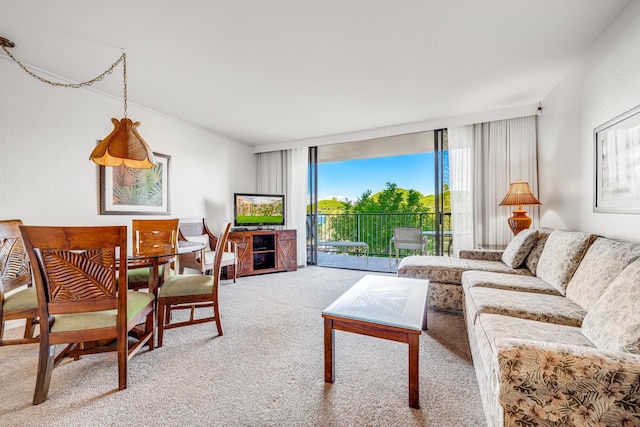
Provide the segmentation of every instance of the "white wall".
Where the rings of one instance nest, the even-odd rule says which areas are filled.
[[[0,219],[18,218],[31,225],[83,225],[130,224],[132,217],[153,218],[148,216],[99,215],[99,167],[87,159],[97,141],[107,136],[113,128],[110,117],[120,119],[123,114],[122,102],[92,90],[84,89],[56,88],[38,81],[28,75],[12,62],[0,59],[0,191]],[[128,117],[141,123],[138,131],[154,151],[171,156],[170,167],[171,215],[157,218],[182,217],[207,217],[212,228],[217,229],[224,220],[233,220],[233,191],[255,191],[255,157],[252,147],[129,104]],[[129,86],[129,97],[136,89]]]
[[[593,213],[594,169],[594,151],[593,130],[600,125],[640,104],[640,1],[634,1],[591,48],[580,63],[543,101],[543,112],[539,122],[539,196],[541,203],[541,225],[597,233],[608,237],[640,241],[640,214]]]

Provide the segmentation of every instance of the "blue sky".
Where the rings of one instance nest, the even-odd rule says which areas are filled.
[[[399,188],[414,189],[425,195],[434,194],[434,152],[417,154],[327,163],[319,163],[318,168],[318,200],[325,200],[335,197],[339,200],[348,199],[355,202],[367,190],[371,190],[374,194],[386,188],[386,182],[396,183]]]

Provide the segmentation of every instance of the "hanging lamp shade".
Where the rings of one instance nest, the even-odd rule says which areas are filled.
[[[143,169],[155,167],[156,163],[153,153],[151,149],[138,133],[136,129],[140,122],[133,122],[126,117],[120,120],[113,118],[111,120],[114,126],[114,130],[103,140],[95,147],[89,158],[96,163],[105,166],[118,166],[122,164],[131,168]]]
[[[33,77],[45,83],[58,87],[80,88],[90,86],[112,72],[117,65],[122,62],[123,66],[123,92],[124,118],[119,121],[115,117],[111,119],[115,129],[93,149],[89,159],[100,165],[107,166],[119,166],[123,164],[129,168],[146,169],[155,167],[156,163],[153,153],[147,144],[138,133],[136,128],[141,123],[133,122],[127,118],[127,80],[126,51],[103,73],[88,81],[76,83],[67,83],[51,81],[35,74],[11,54],[8,49],[15,47],[14,43],[4,37],[0,37],[0,48],[26,72]]]

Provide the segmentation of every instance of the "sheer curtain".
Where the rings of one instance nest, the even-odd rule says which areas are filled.
[[[306,183],[307,177],[308,147],[257,154],[257,189],[258,193],[285,194],[285,228],[297,230],[297,262],[299,266],[306,265]]]
[[[538,198],[537,155],[537,116],[528,116],[519,118],[448,128],[452,222],[455,246],[457,250],[474,248],[480,246],[506,245],[513,236],[507,222],[508,217],[512,216],[510,207],[498,206],[507,191],[509,183],[519,179],[528,182],[534,195]],[[539,207],[528,206],[528,216],[533,219],[532,228],[539,227]]]

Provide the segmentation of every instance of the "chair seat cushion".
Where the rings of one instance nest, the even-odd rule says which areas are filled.
[[[51,332],[68,332],[78,330],[94,329],[114,327],[117,321],[117,310],[114,309],[95,312],[72,314],[56,315],[54,323],[51,328]],[[150,303],[154,301],[154,295],[147,292],[127,291],[127,319],[131,319]]]
[[[28,287],[28,288],[18,291],[9,295],[5,295],[5,300],[3,306],[3,310],[5,311],[22,310],[37,309],[38,305],[36,291],[34,287]]]
[[[209,236],[206,234],[202,234],[204,235],[188,236],[186,237],[188,241],[192,241],[201,243],[205,244],[205,250],[209,251],[210,249],[211,251],[211,245]]]
[[[223,266],[231,265],[235,265],[235,252],[223,252],[221,264]],[[215,251],[205,251],[205,265],[213,265],[215,257]]]
[[[129,269],[127,272],[128,282],[130,283],[148,282],[151,272],[150,271],[150,267],[144,267],[142,268]],[[175,274],[175,271],[171,268],[169,272],[170,276]],[[161,268],[159,265],[158,270],[158,274],[161,275]]]
[[[213,276],[201,274],[180,274],[168,278],[163,285],[158,295],[160,298],[167,297],[195,295],[203,295],[212,292],[214,281]]]

